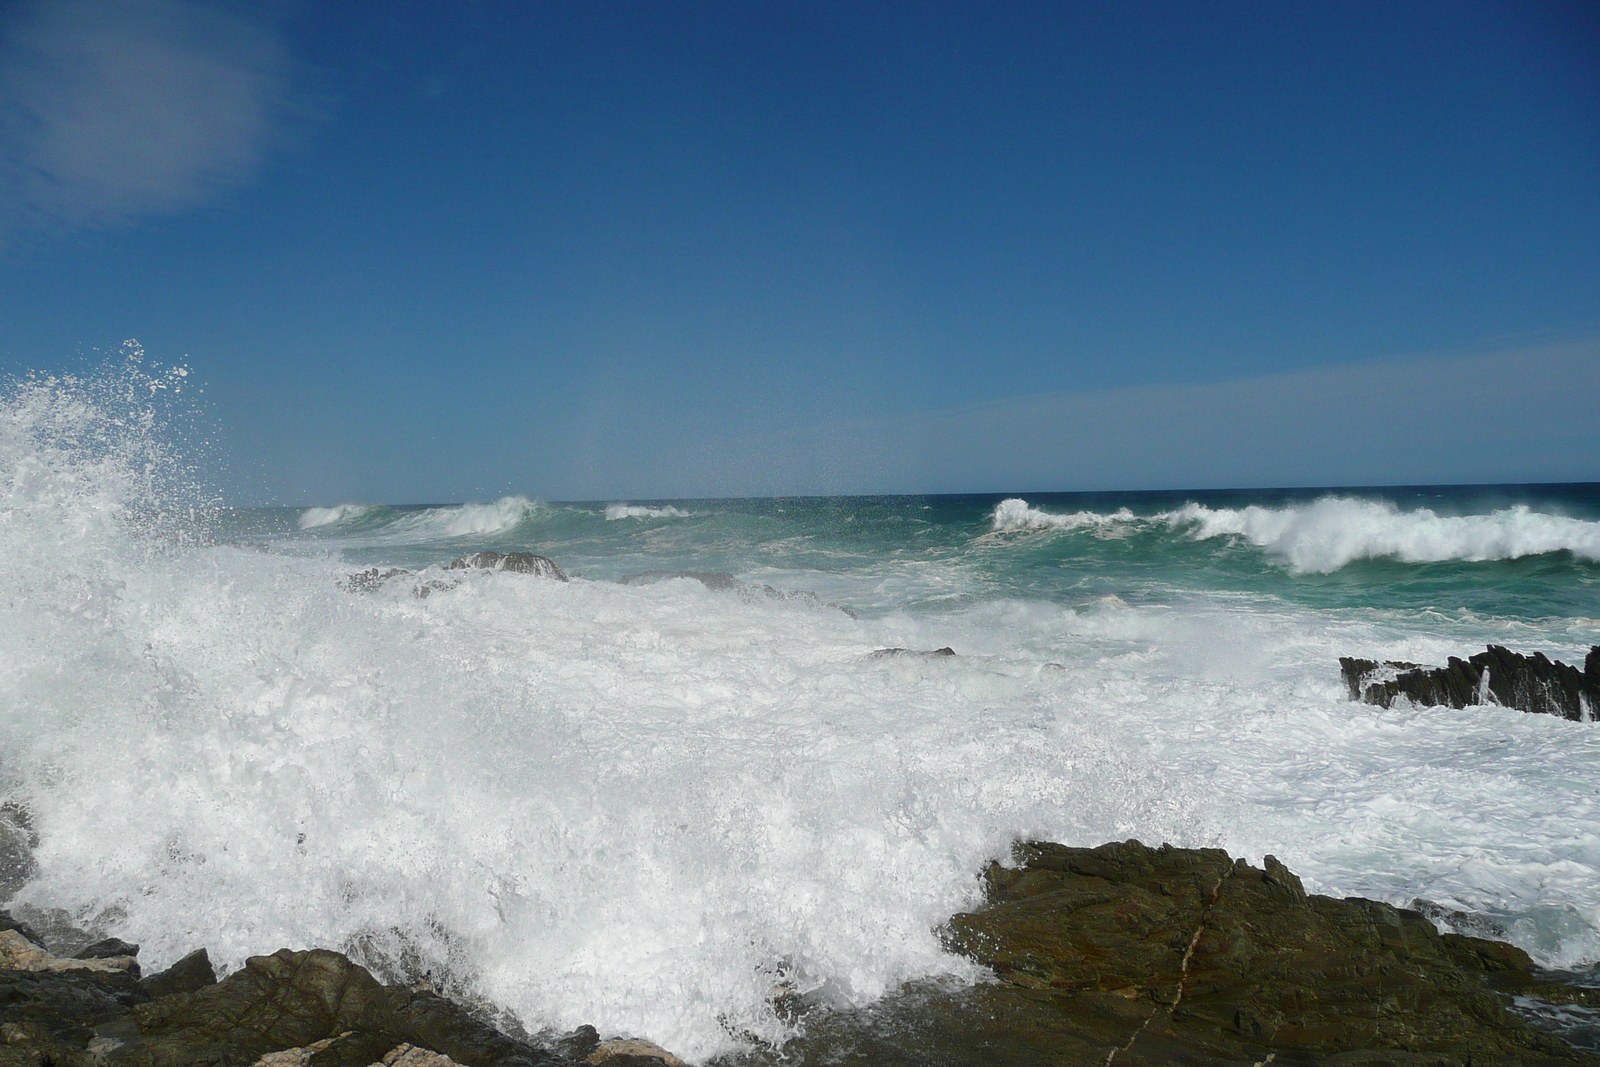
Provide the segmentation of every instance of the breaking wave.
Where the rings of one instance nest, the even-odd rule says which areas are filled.
[[[298,526],[304,530],[315,529],[359,520],[371,514],[376,510],[375,506],[345,503],[329,507],[315,507],[307,508],[298,519]]]
[[[1404,512],[1391,502],[1326,496],[1310,504],[1278,508],[1251,506],[1239,509],[1212,508],[1192,503],[1162,516],[1171,527],[1186,529],[1196,540],[1238,535],[1287,562],[1295,571],[1329,573],[1359,559],[1388,558],[1411,563],[1451,561],[1478,562],[1509,559],[1565,551],[1588,561],[1600,561],[1600,522],[1538,512],[1523,504],[1481,515],[1443,516],[1425,508]]]
[[[643,506],[618,503],[608,505],[605,510],[605,518],[610,521],[632,519],[685,518],[694,517],[696,513],[671,506]]]
[[[489,503],[474,503],[432,508],[404,515],[385,527],[386,539],[427,541],[437,539],[490,537],[508,532],[547,509],[542,502],[521,496],[508,496]]]
[[[1143,517],[1124,508],[1112,513],[1081,511],[1062,515],[1038,509],[1019,498],[1004,499],[994,508],[991,523],[993,533],[1093,530],[1103,536],[1121,536],[1153,527],[1183,532],[1196,541],[1239,536],[1299,572],[1331,573],[1359,559],[1387,558],[1409,563],[1454,561],[1483,563],[1565,551],[1587,561],[1600,561],[1600,522],[1541,512],[1522,504],[1479,515],[1445,516],[1426,508],[1403,510],[1391,502],[1327,496],[1310,503],[1278,507],[1215,508],[1197,503]]]
[[[1136,516],[1126,508],[1110,514],[1082,511],[1069,514],[1054,514],[1032,507],[1022,498],[1010,498],[997,503],[992,516],[992,528],[994,532],[1054,530],[1070,530],[1088,527],[1103,527],[1136,521]]]

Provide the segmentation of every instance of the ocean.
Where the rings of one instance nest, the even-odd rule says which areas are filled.
[[[1600,957],[1600,725],[1494,707],[1380,709],[1348,700],[1339,655],[1436,663],[1497,643],[1578,663],[1600,638],[1600,485],[1497,486],[565,502],[518,495],[479,503],[396,505],[324,501],[274,509],[218,507],[186,433],[137,387],[37,377],[10,385],[0,398],[0,797],[37,834],[36,871],[9,906],[63,915],[140,944],[147,971],[204,944],[223,970],[283,946],[340,948],[390,978],[424,977],[538,1031],[587,1024],[651,1039],[692,1060],[787,1035],[774,990],[822,991],[835,1004],[863,1004],[919,976],[975,977],[971,964],[942,951],[935,928],[980,899],[979,870],[1021,837],[1088,845],[1125,838],[1279,857],[1315,892],[1440,905],[1466,928],[1509,938],[1549,968],[1592,969]],[[446,565],[480,549],[548,555],[571,580]]]

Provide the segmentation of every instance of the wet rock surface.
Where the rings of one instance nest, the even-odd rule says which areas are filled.
[[[1350,657],[1340,657],[1341,672],[1351,699],[1387,708],[1403,697],[1418,705],[1460,708],[1476,705],[1495,704],[1534,713],[1550,714],[1577,721],[1593,721],[1600,716],[1600,646],[1592,647],[1582,669],[1547,657],[1540,652],[1523,655],[1492,644],[1482,653],[1463,659],[1451,656],[1443,668],[1398,661],[1381,662]]]
[[[445,569],[482,569],[499,570],[545,577],[565,582],[568,578],[558,565],[548,557],[524,551],[501,553],[493,551],[481,551],[452,561]]]
[[[933,980],[914,983],[864,1010],[809,1005],[801,994],[783,1006],[801,1023],[802,1034],[783,1048],[728,1057],[724,1064],[937,1066],[969,1065],[1301,1065],[1305,1067],[1594,1064],[1600,1056],[1578,1048],[1600,1008],[1600,990],[1535,968],[1521,950],[1497,941],[1439,932],[1423,913],[1366,900],[1307,895],[1297,877],[1271,856],[1258,869],[1219,850],[1153,849],[1132,841],[1085,849],[1042,843],[1018,844],[1012,865],[988,868],[986,906],[951,918],[941,932],[948,946],[988,967],[995,980],[973,985]],[[1,911],[0,928],[13,969],[0,969],[0,1067],[176,1067],[198,1063],[220,1067],[535,1067],[588,1064],[616,1067],[682,1067],[673,1053],[635,1037],[607,1037],[588,1026],[541,1043],[508,1036],[465,1007],[419,986],[387,985],[338,952],[281,950],[217,981],[203,949],[140,982],[132,965],[137,946],[104,938],[73,959],[50,954]]]
[[[1087,850],[1035,843],[1017,846],[1015,867],[992,866],[986,873],[988,906],[954,917],[944,931],[948,945],[991,967],[997,980],[974,986],[920,982],[864,1010],[814,1012],[804,1018],[804,1035],[777,1053],[739,1057],[743,1064],[1004,1065],[1326,1065],[1469,1065],[1600,1064],[1600,1058],[1574,1048],[1510,1011],[1514,998],[1546,996],[1525,953],[1501,943],[1439,933],[1421,914],[1370,901],[1308,896],[1296,877],[1271,857],[1260,870],[1217,850],[1154,849],[1130,841]]]

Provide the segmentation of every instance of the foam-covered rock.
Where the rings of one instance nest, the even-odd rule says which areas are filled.
[[[545,577],[565,582],[567,577],[558,565],[548,557],[524,551],[501,553],[493,551],[482,551],[453,560],[446,569],[482,569],[499,570]]]
[[[1463,708],[1468,706],[1493,704],[1535,713],[1550,714],[1577,721],[1593,721],[1600,717],[1600,646],[1594,646],[1586,657],[1584,669],[1547,658],[1543,653],[1521,654],[1490,644],[1485,651],[1464,660],[1450,656],[1445,667],[1430,667],[1402,661],[1376,661],[1342,656],[1340,660],[1341,672],[1351,699],[1387,708],[1403,697],[1418,705]]]

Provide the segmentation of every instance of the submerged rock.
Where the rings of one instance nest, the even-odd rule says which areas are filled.
[[[518,551],[503,554],[492,551],[481,551],[452,561],[446,569],[467,569],[471,568],[510,571],[550,578],[565,582],[568,578],[556,563],[548,557],[528,552]]]
[[[992,968],[997,980],[972,986],[925,980],[862,1010],[811,1013],[802,1034],[780,1052],[740,1056],[745,1063],[990,1066],[1191,1065],[1471,1065],[1600,1064],[1600,1060],[1529,1026],[1509,1009],[1510,994],[1539,994],[1529,957],[1510,945],[1440,933],[1422,915],[1372,901],[1308,895],[1294,874],[1270,856],[1259,869],[1215,849],[1150,848],[1133,841],[1086,849],[1031,842],[1017,846],[1014,867],[994,865],[986,872],[987,906],[952,918],[944,931],[948,946]]]
[[[957,655],[952,647],[947,646],[932,650],[917,650],[899,647],[884,648],[878,649],[868,654],[868,658],[877,659],[906,657],[925,658],[951,657]]]
[[[1419,705],[1457,707],[1494,704],[1534,713],[1550,714],[1577,721],[1593,721],[1600,716],[1600,645],[1590,648],[1583,671],[1537,652],[1525,656],[1500,646],[1488,645],[1486,651],[1464,660],[1450,656],[1445,667],[1429,667],[1407,662],[1340,657],[1341,672],[1351,699],[1388,708],[1402,696]]]

